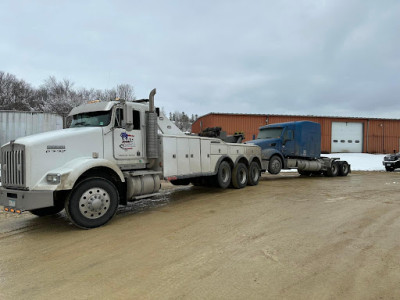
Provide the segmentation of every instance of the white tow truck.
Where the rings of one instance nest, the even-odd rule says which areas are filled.
[[[70,128],[20,138],[4,145],[1,149],[1,171],[0,203],[6,212],[15,213],[29,211],[35,215],[42,216],[56,214],[65,208],[67,215],[73,224],[82,228],[94,228],[107,223],[115,214],[119,205],[125,205],[130,201],[155,195],[161,187],[160,181],[165,178],[175,184],[214,185],[223,188],[230,186],[237,188],[258,184],[261,167],[261,148],[253,145],[226,143],[219,139],[185,135],[154,106],[155,88],[147,99],[135,101],[116,101],[102,102],[96,101],[76,107],[70,112],[71,122]]]

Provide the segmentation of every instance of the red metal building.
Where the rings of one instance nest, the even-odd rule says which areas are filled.
[[[395,152],[399,152],[400,142],[400,119],[357,118],[341,117],[313,116],[285,115],[249,114],[210,113],[200,117],[192,124],[192,133],[198,133],[208,127],[220,127],[229,134],[233,134],[236,132],[245,132],[245,141],[250,140],[256,137],[260,126],[277,123],[305,120],[316,122],[321,124],[321,149],[322,153],[341,152],[389,153]]]

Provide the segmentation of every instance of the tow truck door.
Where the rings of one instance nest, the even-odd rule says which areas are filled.
[[[120,160],[120,164],[130,164],[128,165],[137,164],[144,164],[144,146],[143,141],[144,141],[142,129],[144,125],[144,112],[139,110],[131,109],[128,113],[133,114],[133,129],[128,131],[124,128],[123,113],[122,108],[117,108],[115,112],[115,126],[113,132],[113,139],[114,157],[116,160]]]

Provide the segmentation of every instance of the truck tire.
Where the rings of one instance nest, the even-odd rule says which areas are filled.
[[[64,209],[64,206],[62,205],[57,205],[59,206],[55,206],[43,208],[31,210],[30,213],[39,217],[54,215],[60,212]]]
[[[233,187],[239,189],[243,188],[247,185],[248,179],[248,170],[245,164],[243,163],[238,163],[234,168],[232,174],[232,183]]]
[[[103,178],[90,178],[81,182],[75,187],[65,203],[65,209],[70,220],[78,227],[86,229],[98,227],[107,223],[115,214],[117,210],[119,196],[118,191],[114,184]]]
[[[220,165],[216,177],[216,181],[218,186],[223,189],[227,188],[230,185],[231,181],[232,173],[231,168],[228,162],[227,161],[223,161]]]
[[[335,161],[331,163],[331,167],[327,169],[324,173],[325,176],[330,177],[334,177],[338,175],[339,171],[339,166],[337,162]]]
[[[250,186],[254,186],[258,184],[259,183],[260,175],[260,168],[259,164],[253,161],[250,165],[249,168],[249,173],[248,180],[247,184]]]
[[[348,175],[350,171],[350,167],[348,163],[345,161],[341,161],[343,162],[339,162],[339,166],[338,175],[341,176],[346,176]]]
[[[271,174],[275,174],[273,175],[279,174],[282,168],[282,161],[279,157],[275,155],[276,156],[272,156],[269,162],[268,168],[268,172]]]

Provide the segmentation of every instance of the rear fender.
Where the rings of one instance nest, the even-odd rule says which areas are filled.
[[[239,162],[240,161],[245,161],[245,163],[247,167],[249,166],[249,162],[247,158],[243,155],[240,155],[240,157],[239,155],[235,161],[234,165],[236,166]]]
[[[224,155],[220,157],[217,162],[215,166],[214,175],[218,173],[219,167],[222,161],[226,160],[231,166],[233,169],[234,164],[230,157],[226,155]]]
[[[281,159],[282,163],[282,168],[287,168],[287,162],[284,158],[281,152],[275,149],[264,149],[266,150],[262,150],[262,158],[264,162],[270,160],[272,156],[276,155]]]
[[[262,151],[262,159],[265,160],[270,160],[270,158],[274,155],[278,155],[283,161],[283,157],[281,153],[281,152],[277,151],[279,150],[273,149],[265,149],[263,150]]]
[[[259,166],[261,169],[262,167],[262,163],[259,158],[258,156],[251,156],[249,159],[249,163],[250,165],[253,161],[256,162]]]

